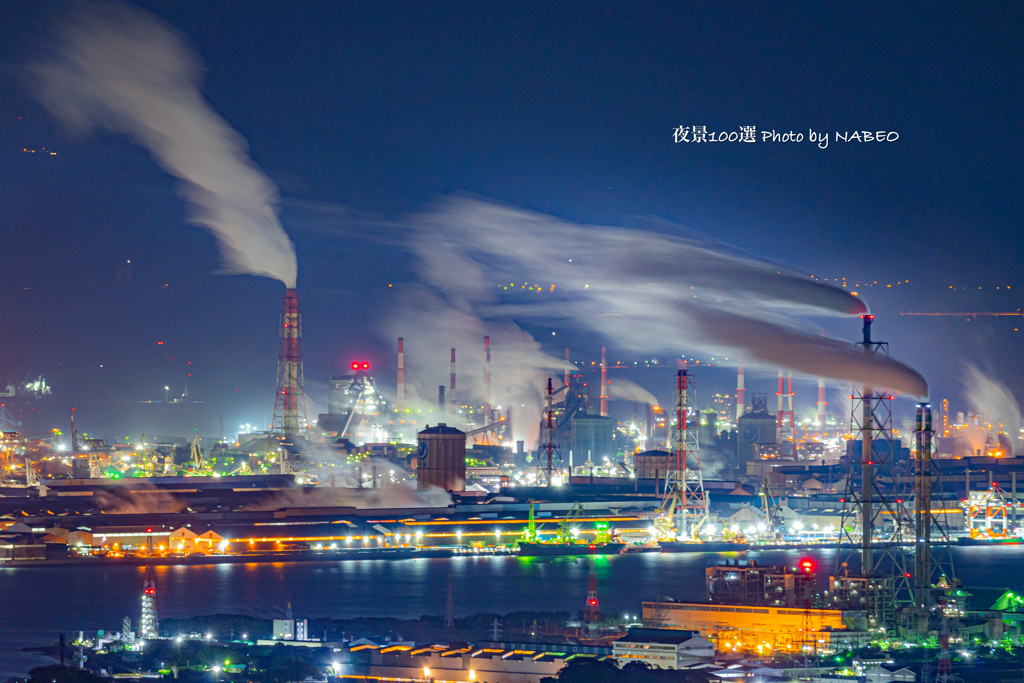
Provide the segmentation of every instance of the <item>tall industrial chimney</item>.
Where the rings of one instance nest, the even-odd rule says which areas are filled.
[[[570,351],[569,347],[566,347],[565,352],[565,360],[567,365],[564,374],[564,382],[565,386],[569,386],[570,372],[569,366],[570,360]]]
[[[744,369],[741,364],[738,368],[736,395],[736,416],[738,420],[745,413],[745,402]]]
[[[451,347],[450,376],[449,399],[450,403],[452,417],[458,414],[456,395],[456,349]]]
[[[404,415],[405,409],[405,393],[404,370],[404,338],[398,337],[398,356],[397,379],[397,395],[396,406],[399,413]]]
[[[783,372],[779,368],[778,375],[777,408],[777,440],[781,442],[782,430],[783,432],[784,409],[783,397],[784,385]]]
[[[606,351],[606,347],[602,347],[601,372],[600,412],[601,417],[608,417],[607,403],[608,399],[607,386],[607,374]]]
[[[272,426],[272,430],[286,437],[298,436],[306,421],[301,343],[301,325],[296,288],[289,288],[282,302],[284,310],[281,320],[278,371],[274,416]]]
[[[491,424],[491,386],[490,363],[490,347],[489,336],[484,336],[484,357],[483,380],[483,401],[484,425]]]
[[[818,378],[817,420],[819,429],[823,431],[826,429],[826,387],[824,378]]]
[[[441,413],[443,414],[447,409],[445,397],[445,385],[439,385],[439,391],[438,395],[439,407]]]
[[[789,432],[795,434],[794,399],[793,384],[793,376],[791,370],[787,374],[788,403],[787,404],[787,413],[789,421]]]

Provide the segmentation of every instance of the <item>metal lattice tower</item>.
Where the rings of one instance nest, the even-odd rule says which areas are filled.
[[[587,595],[583,621],[586,623],[593,623],[597,621],[599,617],[599,605],[597,591],[597,580],[594,565],[591,565],[588,581],[588,591]]]
[[[866,385],[862,388],[854,387],[852,397],[851,431],[859,436],[862,444],[860,488],[856,486],[854,460],[850,458],[839,539],[841,546],[847,544],[859,547],[859,551],[837,554],[836,583],[833,587],[834,597],[840,602],[844,595],[858,594],[859,608],[868,610],[875,627],[891,627],[895,625],[897,609],[914,603],[908,560],[904,548],[908,536],[914,532],[913,520],[907,507],[910,491],[904,491],[896,467],[892,420],[892,396],[876,392],[875,388]],[[888,343],[873,341],[870,334],[874,315],[863,315],[863,341],[858,344],[866,355],[888,355]],[[854,556],[859,556],[859,573],[851,576],[848,567]],[[887,522],[892,524],[891,530],[886,528]],[[881,448],[874,447],[880,441]]]
[[[147,564],[142,601],[142,610],[140,624],[140,637],[144,639],[159,637],[159,625],[155,601],[155,580],[152,566]]]
[[[281,319],[279,356],[274,414],[272,430],[286,438],[300,435],[307,425],[302,356],[301,329],[301,319],[299,314],[297,293],[293,287],[286,291],[283,301],[284,312]]]
[[[915,437],[916,449],[916,475],[914,496],[915,522],[915,552],[914,591],[915,605],[929,613],[939,606],[934,587],[944,576],[948,585],[955,585],[955,576],[951,551],[952,544],[949,534],[944,512],[941,520],[933,509],[932,491],[940,471],[932,459],[932,417],[930,404],[924,403],[917,406]],[[932,551],[932,537],[939,535],[940,542],[937,554]],[[945,510],[947,506],[940,501],[941,508]]]
[[[697,540],[701,528],[708,518],[707,498],[703,486],[697,430],[689,428],[689,415],[696,415],[693,389],[686,368],[677,371],[676,386],[676,418],[674,462],[666,474],[664,497],[656,518],[663,534],[675,540],[688,541]]]
[[[548,378],[545,400],[545,409],[543,422],[544,436],[545,440],[542,446],[542,459],[543,485],[551,486],[554,472],[554,461],[555,455],[561,462],[561,456],[555,441],[556,423],[554,415],[552,378]]]

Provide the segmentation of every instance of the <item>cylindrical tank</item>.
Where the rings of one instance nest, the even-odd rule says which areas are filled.
[[[464,491],[466,471],[465,461],[466,451],[466,434],[460,430],[440,423],[433,427],[429,427],[418,433],[418,461],[416,471],[418,488],[422,489],[433,486],[449,491]]]

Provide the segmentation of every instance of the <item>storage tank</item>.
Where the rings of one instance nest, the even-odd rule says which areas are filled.
[[[447,491],[464,491],[466,472],[466,436],[464,432],[442,423],[433,427],[429,427],[418,433],[418,460],[416,472],[419,490],[434,485]]]

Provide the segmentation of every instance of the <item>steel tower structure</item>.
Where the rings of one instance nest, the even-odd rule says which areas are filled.
[[[554,472],[554,461],[555,455],[561,462],[561,455],[555,442],[557,425],[554,417],[552,379],[548,377],[545,400],[545,408],[542,427],[543,427],[544,442],[541,447],[541,462],[543,481],[543,485],[551,486]]]
[[[307,425],[304,385],[301,340],[301,319],[299,314],[297,294],[295,288],[289,288],[282,302],[284,310],[281,318],[279,354],[276,395],[272,430],[286,438],[298,436]]]
[[[836,584],[833,592],[837,597],[857,591],[860,608],[868,611],[876,627],[890,627],[895,624],[896,612],[900,607],[914,604],[908,561],[904,549],[906,537],[914,529],[906,504],[910,491],[900,491],[901,483],[896,469],[892,422],[892,396],[876,392],[875,388],[866,385],[861,388],[854,387],[851,398],[853,405],[851,420],[852,431],[860,437],[862,451],[860,460],[861,478],[859,490],[856,484],[854,457],[850,456],[842,520],[839,532],[840,544],[859,546],[859,552],[837,553]],[[866,355],[888,355],[888,343],[871,340],[871,325],[875,316],[862,314],[864,339],[858,344]],[[859,574],[851,575],[848,562],[859,554]],[[885,520],[892,523],[892,531],[885,529]]]
[[[951,550],[952,543],[948,533],[948,524],[940,520],[933,509],[932,492],[939,471],[932,459],[932,416],[930,404],[922,403],[917,406],[915,437],[916,449],[916,471],[914,495],[915,529],[915,550],[914,591],[915,605],[926,613],[934,613],[934,608],[940,607],[934,587],[945,576],[945,585],[955,585],[955,576]],[[932,549],[932,539],[937,533],[941,540],[937,556]],[[945,511],[946,505],[940,500],[940,506]]]
[[[140,625],[140,637],[144,639],[155,638],[159,637],[159,625],[155,602],[155,580],[152,565],[147,565],[143,588],[142,605],[142,611]]]
[[[676,384],[676,420],[674,464],[670,458],[671,467],[666,474],[664,495],[657,518],[663,534],[680,541],[694,541],[698,539],[700,530],[708,516],[708,506],[703,484],[697,430],[689,428],[689,417],[696,414],[693,388],[686,368],[677,371]]]
[[[597,579],[593,563],[590,569],[588,580],[588,590],[583,619],[584,623],[593,623],[599,620],[599,604],[597,590]]]

